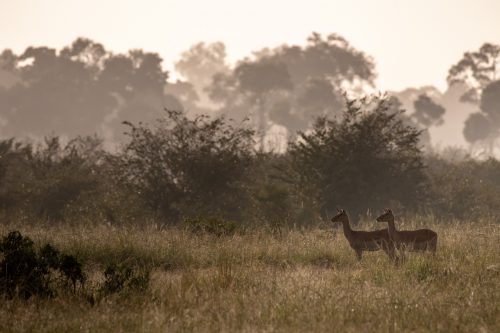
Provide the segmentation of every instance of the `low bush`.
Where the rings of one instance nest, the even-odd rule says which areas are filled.
[[[54,279],[53,272],[57,271],[69,281],[70,280],[73,286],[73,291],[75,291],[77,282],[84,283],[85,277],[81,267],[81,263],[74,256],[61,254],[48,243],[37,252],[33,242],[30,238],[22,236],[20,232],[16,231],[12,231],[4,238],[0,244],[0,251],[3,257],[0,266],[0,293],[10,298],[18,297],[27,299],[34,295],[45,297],[53,296],[55,292],[53,284]]]
[[[101,296],[105,296],[124,291],[144,291],[148,289],[150,278],[150,270],[136,271],[130,265],[123,263],[119,264],[114,264],[108,265],[104,272],[105,280],[99,291]]]

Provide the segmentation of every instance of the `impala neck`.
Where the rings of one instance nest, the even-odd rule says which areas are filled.
[[[396,234],[397,231],[395,225],[394,221],[394,217],[390,218],[387,222],[388,222],[388,230],[390,234]]]
[[[348,217],[347,216],[342,220],[343,230],[345,237],[349,239],[351,235],[352,231],[352,229],[351,229]]]

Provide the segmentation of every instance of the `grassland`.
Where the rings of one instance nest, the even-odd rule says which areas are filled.
[[[440,234],[437,255],[411,253],[406,261],[396,266],[380,251],[366,254],[359,263],[349,247],[340,229],[335,230],[329,226],[310,229],[285,228],[279,233],[263,228],[255,228],[230,236],[196,235],[180,228],[163,228],[152,225],[140,227],[115,227],[106,225],[49,227],[24,225],[0,225],[0,234],[4,235],[10,230],[17,229],[40,245],[49,241],[62,251],[77,255],[82,261],[89,278],[84,290],[79,289],[76,294],[61,293],[53,299],[32,298],[27,301],[2,299],[0,310],[0,332],[232,332],[236,331],[313,332],[498,332],[500,328],[500,223],[429,225]],[[112,295],[92,304],[86,298],[103,278],[103,269],[107,264],[125,261],[138,269],[152,269],[150,285],[146,292],[125,292]],[[409,229],[426,221],[417,219],[404,227]],[[372,229],[379,226],[373,224],[363,228]]]

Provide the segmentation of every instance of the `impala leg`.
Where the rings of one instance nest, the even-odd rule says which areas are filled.
[[[435,238],[431,240],[429,248],[433,255],[437,254],[436,253],[437,245],[437,238]]]
[[[398,265],[400,262],[400,256],[398,256],[398,254],[395,248],[396,247],[390,247],[389,250],[389,255],[391,259],[394,263],[394,264]]]
[[[396,261],[398,260],[395,249],[394,245],[391,244],[393,243],[390,243],[384,240],[382,240],[381,243],[381,248],[388,256],[392,261]]]
[[[394,248],[395,247],[390,247],[389,250],[389,255],[390,259],[394,261],[397,264],[399,261],[399,257],[398,257]]]
[[[400,244],[402,245],[398,247],[398,254],[399,252],[398,262],[404,262],[406,259],[406,246],[404,244]]]
[[[361,261],[362,257],[362,250],[360,249],[355,249],[355,250],[357,257],[358,261]]]
[[[391,248],[388,244],[384,243],[383,243],[381,248],[391,260],[394,260],[395,256],[394,250],[392,249]]]

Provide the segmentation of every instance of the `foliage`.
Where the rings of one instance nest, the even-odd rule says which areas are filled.
[[[472,144],[481,143],[486,146],[486,152],[490,155],[492,154],[495,147],[496,141],[500,135],[500,80],[496,80],[485,87],[480,97],[480,111],[472,114],[466,120],[463,132],[466,140]]]
[[[128,123],[130,140],[121,156],[121,167],[122,177],[143,199],[149,206],[171,221],[177,221],[183,217],[218,214],[233,219],[240,219],[245,199],[245,190],[241,185],[251,160],[253,131],[245,128],[236,128],[222,117],[211,119],[207,116],[200,116],[191,121],[182,112],[166,110],[166,118],[158,121],[155,129],[142,124],[136,125]]]
[[[78,38],[70,45],[60,50],[47,47],[28,47],[21,55],[3,53],[4,62],[8,64],[2,66],[19,80],[0,94],[0,105],[9,125],[1,130],[8,135],[31,135],[42,136],[53,132],[67,136],[86,135],[99,132],[111,139],[119,135],[121,121],[125,119],[132,121],[153,119],[158,116],[157,106],[162,104],[164,96],[163,89],[168,76],[161,66],[162,60],[158,54],[134,50],[124,54],[114,54],[105,49],[103,45],[85,38]]]
[[[398,118],[402,120],[405,125],[414,127],[420,131],[420,136],[419,140],[422,147],[428,151],[431,149],[431,139],[429,131],[430,127],[436,127],[442,125],[444,121],[443,117],[446,111],[444,107],[436,102],[430,96],[436,92],[431,90],[428,92],[417,91],[416,89],[408,89],[403,92],[387,98],[387,102],[388,106],[393,112],[398,114]],[[407,109],[406,109],[401,99],[405,100]],[[412,108],[413,112],[409,112]]]
[[[460,83],[465,83],[469,89],[461,98],[462,101],[478,104],[480,108],[479,112],[471,114],[465,123],[463,133],[466,140],[472,144],[481,144],[486,147],[486,153],[491,155],[495,147],[495,143],[500,133],[500,98],[499,100],[500,82],[498,79],[500,75],[500,45],[484,43],[477,52],[466,52],[461,60],[455,65],[450,68],[448,78],[449,85]]]
[[[58,137],[45,138],[44,144],[35,147],[30,144],[23,145],[12,140],[7,140],[0,143],[3,153],[0,159],[1,170],[0,181],[0,191],[6,199],[3,203],[2,211],[8,215],[17,210],[44,220],[56,221],[63,220],[66,213],[70,211],[75,203],[96,194],[101,182],[97,173],[104,158],[105,154],[100,146],[101,142],[99,139],[90,137],[84,138],[76,138],[65,145],[61,144]]]
[[[500,205],[500,190],[495,172],[496,159],[476,160],[468,158],[448,160],[443,152],[441,157],[431,155],[424,160],[429,167],[422,178],[417,131],[412,132],[415,140],[405,139],[406,117],[386,101],[382,102],[386,111],[375,111],[379,106],[373,101],[350,106],[351,110],[340,120],[319,119],[311,132],[301,134],[300,139],[285,154],[252,152],[250,133],[234,128],[234,136],[217,132],[229,128],[219,123],[219,129],[195,128],[187,120],[174,130],[174,121],[162,131],[141,126],[135,127],[138,134],[130,151],[111,154],[103,152],[93,138],[79,138],[63,146],[56,138],[47,139],[45,145],[22,144],[13,140],[0,141],[0,219],[4,222],[19,220],[35,223],[74,222],[100,222],[139,225],[158,218],[172,222],[185,220],[202,221],[214,216],[221,220],[278,226],[288,222],[309,224],[338,206],[348,209],[353,218],[367,209],[372,210],[391,205],[402,205],[410,209],[421,209],[447,219],[458,218],[462,220],[494,215]],[[186,129],[183,147],[179,137],[182,127]],[[413,153],[404,149],[404,145],[413,147]],[[352,113],[352,107],[359,108],[358,113]],[[203,142],[202,136],[211,138]],[[347,206],[356,201],[355,207]],[[204,126],[212,122],[206,119]]]
[[[288,161],[285,155],[270,152],[266,153],[259,153],[254,160],[250,173],[252,181],[248,186],[252,196],[253,218],[260,224],[269,224],[273,227],[277,227],[282,224],[296,222],[296,217],[304,211],[297,205],[296,192],[287,180],[282,177],[282,170],[286,170]]]
[[[438,156],[430,156],[425,160],[428,167],[427,171],[429,179],[430,189],[428,201],[425,206],[434,214],[444,219],[448,219],[455,218],[464,221],[476,220],[482,218],[497,218],[500,205],[500,164],[497,160],[491,159],[484,161],[480,161],[474,160],[469,157],[459,161],[450,161]]]
[[[35,221],[60,222],[78,215],[82,220],[104,219],[113,224],[125,220],[133,222],[140,216],[144,217],[144,206],[139,197],[127,191],[124,185],[120,183],[115,171],[117,167],[116,157],[104,151],[101,138],[93,137],[78,137],[63,145],[58,137],[49,137],[39,144],[23,144],[12,139],[0,141],[0,217],[10,219],[21,218]]]
[[[30,238],[22,236],[18,231],[13,231],[3,238],[0,244],[0,251],[4,259],[0,263],[0,292],[9,298],[18,297],[27,299],[35,295],[45,297],[54,295],[52,271],[59,270],[61,274],[71,281],[75,291],[77,282],[85,283],[85,276],[81,268],[81,264],[74,256],[68,255],[62,255],[48,243],[37,252],[33,246],[33,242]]]
[[[490,84],[498,79],[500,72],[500,45],[486,43],[481,46],[479,50],[475,52],[466,52],[461,60],[450,68],[447,80],[449,85],[460,83],[464,83],[468,85],[469,89],[461,98],[463,101],[476,103],[480,100],[483,90]]]
[[[324,37],[314,32],[308,39],[306,46],[286,45],[270,50],[266,49],[255,54],[254,58],[247,58],[237,64],[232,73],[215,75],[209,90],[210,97],[222,105],[222,112],[234,118],[246,117],[250,109],[258,119],[256,124],[262,137],[269,131],[269,121],[287,127],[290,136],[294,136],[297,130],[306,130],[316,116],[339,114],[342,109],[342,93],[348,85],[348,91],[354,91],[365,85],[372,85],[375,77],[374,64],[370,57],[352,47],[343,37],[333,34]]]
[[[188,80],[192,84],[196,87],[196,92],[199,94],[204,93],[204,90],[211,84],[213,76],[218,73],[224,73],[229,71],[228,66],[226,63],[226,54],[225,45],[221,42],[206,44],[202,42],[192,46],[189,50],[182,53],[180,60],[175,63],[176,70]]]
[[[490,120],[497,130],[500,128],[500,79],[491,83],[485,87],[481,96],[480,104],[480,108],[483,113],[487,115]]]
[[[150,273],[149,269],[138,273],[129,265],[125,263],[113,264],[107,266],[104,272],[105,280],[99,291],[102,296],[108,296],[115,293],[126,291],[146,291],[149,285]]]
[[[4,214],[9,215],[19,207],[23,205],[26,201],[28,196],[28,191],[25,190],[25,183],[29,180],[30,170],[30,158],[32,151],[32,146],[18,142],[13,139],[9,139],[0,141],[0,209]]]
[[[85,275],[82,270],[82,266],[80,262],[78,262],[77,258],[71,255],[64,255],[60,257],[60,262],[58,268],[64,275],[67,279],[71,281],[74,291],[76,288],[76,283],[79,282],[83,284],[85,281]]]
[[[289,144],[289,153],[290,172],[287,179],[295,185],[295,191],[301,194],[302,201],[324,213],[330,212],[339,206],[347,209],[355,218],[367,209],[379,209],[392,203],[397,202],[409,208],[416,208],[419,199],[423,193],[425,178],[421,151],[418,145],[419,133],[415,128],[403,124],[397,113],[393,113],[384,98],[375,98],[371,100],[365,99],[347,101],[345,111],[341,120],[329,120],[323,117],[317,119],[311,132],[301,134],[298,142]]]
[[[31,193],[37,216],[47,220],[60,220],[64,219],[64,212],[76,201],[86,194],[89,194],[96,191],[99,181],[95,174],[100,156],[89,156],[78,149],[78,143],[86,143],[78,140],[74,140],[64,147],[60,143],[57,137],[45,139],[45,147],[34,152],[32,160],[34,164],[32,168],[33,181],[32,186]],[[99,154],[98,148],[92,147],[88,153],[93,154]],[[95,144],[99,146],[100,142],[98,140]]]
[[[475,143],[484,141],[491,137],[493,130],[492,125],[488,118],[482,113],[478,112],[469,115],[464,124],[463,134],[465,138],[468,142],[473,144]]]
[[[446,110],[440,105],[433,101],[430,97],[425,94],[421,94],[414,102],[415,113],[411,115],[416,119],[416,122],[426,127],[433,126],[437,126],[442,125],[444,121],[442,118]]]
[[[240,86],[243,91],[260,95],[275,90],[288,90],[292,88],[292,84],[288,70],[285,64],[280,62],[275,62],[264,59],[262,61],[254,63],[248,62],[240,64],[235,70],[234,75]]]

